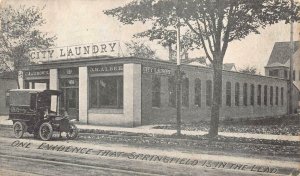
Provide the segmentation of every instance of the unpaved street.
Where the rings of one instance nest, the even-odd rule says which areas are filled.
[[[215,156],[203,154],[187,152],[186,153],[180,152],[176,153],[176,151],[171,149],[165,151],[157,149],[145,148],[116,144],[103,143],[99,144],[91,142],[83,139],[70,141],[56,138],[51,141],[42,141],[34,139],[31,135],[27,135],[22,139],[14,139],[10,128],[1,128],[0,137],[0,171],[1,175],[75,175],[105,175],[208,175],[206,176],[221,175],[227,176],[236,175],[275,175],[279,175],[286,174],[293,169],[279,168],[280,163],[273,162],[268,166],[262,166],[261,160],[253,161],[253,163],[241,163],[241,157],[230,157],[220,156],[218,160],[212,161],[208,158],[214,159]],[[282,162],[282,168],[291,164]]]

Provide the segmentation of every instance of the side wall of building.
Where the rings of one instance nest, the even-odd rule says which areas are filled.
[[[232,118],[240,118],[257,117],[277,115],[284,115],[287,111],[286,99],[287,95],[287,84],[285,80],[261,76],[257,76],[225,71],[223,72],[222,103],[220,115],[221,119]],[[170,106],[170,96],[171,94],[169,89],[168,80],[171,75],[161,75],[145,73],[142,73],[142,125],[149,124],[175,122],[176,118],[176,108]],[[206,121],[210,119],[211,106],[207,102],[206,98],[209,90],[207,87],[208,81],[212,81],[212,70],[205,68],[189,67],[185,66],[184,69],[185,75],[184,77],[188,79],[188,106],[182,106],[182,121],[187,122]],[[160,107],[153,107],[152,103],[153,85],[153,76],[160,77]],[[201,83],[200,104],[196,103],[195,90],[195,81],[198,77]],[[235,85],[239,83],[239,95],[236,95]],[[264,91],[266,85],[266,98],[264,98]],[[258,95],[258,87],[260,87],[261,95]],[[281,101],[281,92],[283,89],[283,98]],[[168,69],[174,70],[174,68],[166,67]],[[152,65],[153,68],[158,66]],[[272,93],[272,98],[270,98]]]

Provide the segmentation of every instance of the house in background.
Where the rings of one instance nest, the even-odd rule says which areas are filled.
[[[273,49],[270,56],[267,64],[265,67],[265,75],[268,76],[277,77],[287,79],[289,79],[290,58],[290,42],[276,42],[274,45]],[[300,84],[299,86],[300,81],[300,77],[299,52],[300,52],[299,48],[300,42],[295,40],[294,45],[293,57],[294,65],[293,63],[294,69],[293,74],[294,84],[298,87],[296,88],[300,89]]]
[[[11,89],[15,89],[17,88],[17,84],[15,76],[10,72],[4,72],[0,73],[0,115],[7,115],[9,110],[9,90]]]
[[[274,45],[273,49],[270,56],[267,64],[265,67],[265,74],[266,76],[282,78],[287,80],[289,79],[290,65],[290,42],[276,42]],[[295,41],[294,43],[293,60],[293,82],[294,84],[293,95],[298,95],[298,103],[294,102],[293,104],[298,104],[299,107],[300,99],[300,50],[299,45],[300,47],[300,41]]]
[[[233,71],[237,72],[237,71],[236,67],[234,63],[224,63],[223,66],[223,70],[229,71]]]
[[[190,58],[182,59],[182,64],[192,65],[194,66],[211,67],[210,63],[207,62],[207,58],[205,57],[198,57],[196,58]],[[224,63],[223,66],[223,70],[228,71],[232,71],[237,72],[237,71],[236,67],[234,63]]]
[[[0,65],[0,115],[7,115],[9,110],[9,90],[12,89],[16,89],[17,87],[17,82],[16,75],[11,72],[8,66],[5,62],[1,62]]]

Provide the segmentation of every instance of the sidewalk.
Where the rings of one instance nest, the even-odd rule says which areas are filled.
[[[80,129],[91,129],[109,131],[129,132],[134,133],[158,134],[166,135],[170,135],[176,133],[176,130],[155,129],[152,127],[156,125],[141,126],[133,128],[119,127],[103,126],[76,124],[76,126]],[[296,141],[300,141],[300,136],[281,135],[263,134],[242,133],[221,132],[218,134],[222,136],[233,137],[253,138],[258,139],[277,140]],[[182,130],[182,134],[189,135],[204,135],[208,133],[204,131],[190,131]],[[12,125],[12,121],[8,120],[7,121],[8,117],[6,116],[0,116],[0,124],[3,125]]]

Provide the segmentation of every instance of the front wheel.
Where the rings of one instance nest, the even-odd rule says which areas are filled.
[[[50,140],[53,134],[53,130],[52,126],[49,122],[46,122],[42,123],[42,124],[39,129],[39,136],[42,140],[46,141]]]
[[[17,138],[22,138],[23,134],[24,134],[26,126],[25,128],[25,126],[22,122],[18,121],[16,121],[13,125],[14,136]]]
[[[76,126],[74,124],[70,123],[70,129],[68,133],[67,131],[66,137],[69,139],[75,139],[78,135],[78,130]]]

